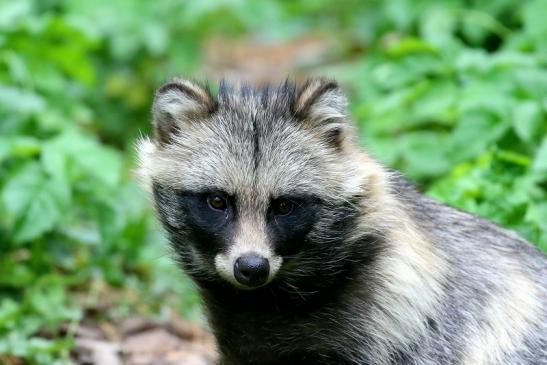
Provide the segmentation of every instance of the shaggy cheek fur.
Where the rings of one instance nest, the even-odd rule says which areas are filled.
[[[292,239],[279,244],[282,249],[286,249],[285,245],[289,246],[288,250],[295,252],[284,256],[285,262],[279,274],[278,286],[289,288],[305,296],[311,295],[321,288],[331,286],[344,272],[352,270],[353,263],[358,261],[372,262],[382,248],[382,240],[372,235],[367,235],[352,237],[352,228],[362,216],[356,205],[351,198],[346,201],[338,204],[332,203],[324,206],[316,212],[313,226],[302,236],[296,236]]]

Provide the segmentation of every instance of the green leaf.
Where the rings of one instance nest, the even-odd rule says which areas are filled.
[[[536,153],[533,164],[532,169],[537,172],[547,172],[547,138],[544,138],[542,143]]]
[[[528,101],[519,103],[515,108],[513,115],[513,127],[517,135],[525,142],[531,142],[540,133],[542,122],[543,121],[540,107],[537,102]]]
[[[433,5],[423,12],[420,24],[420,32],[427,41],[440,48],[443,48],[452,43],[453,39],[452,35],[455,29],[457,20],[454,7],[449,5],[447,6]]]
[[[461,118],[458,124],[454,130],[452,138],[449,143],[451,144],[450,151],[450,156],[452,161],[456,162],[476,156],[482,152],[494,141],[500,138],[507,129],[507,123],[499,119],[496,115],[484,110],[474,110],[465,113]]]
[[[526,33],[527,33],[537,41],[537,45],[545,51],[547,48],[544,43],[547,36],[547,23],[544,16],[547,12],[547,2],[543,0],[527,1],[523,7],[523,19]]]
[[[0,107],[11,111],[25,113],[33,113],[42,111],[44,109],[45,105],[43,98],[31,91],[21,89],[14,87],[0,85]]]
[[[60,184],[56,181],[46,177],[39,165],[35,161],[27,164],[8,180],[2,193],[2,197],[7,213],[13,215],[15,222],[15,231],[14,238],[15,242],[22,242],[34,239],[53,228],[62,218],[64,207],[68,206],[70,198],[70,192],[66,190],[66,185]]]
[[[529,205],[526,214],[525,220],[533,223],[537,225],[542,231],[547,231],[547,202],[540,202],[534,203]]]
[[[20,306],[14,301],[9,298],[6,298],[0,302],[0,329],[6,329],[12,326],[16,322],[17,318],[20,313]]]
[[[11,152],[11,146],[10,139],[6,138],[0,137],[0,163],[1,163],[10,156]]]
[[[431,53],[435,54],[437,51],[435,47],[428,43],[418,38],[409,37],[401,40],[387,49],[387,54],[392,57],[402,57],[410,54],[419,53]]]
[[[105,245],[105,248],[115,243],[119,235],[124,224],[122,214],[113,207],[107,204],[103,203],[96,203],[96,218],[98,223],[102,241]]]
[[[29,0],[20,0],[16,1],[0,1],[0,28],[5,28],[12,27],[19,21],[25,17],[28,17],[31,12],[32,8],[32,2]]]
[[[29,157],[34,156],[40,153],[41,149],[41,142],[37,139],[31,136],[19,136],[21,137],[14,138],[11,143],[11,155],[15,157]]]
[[[519,68],[514,71],[515,84],[517,85],[530,96],[535,98],[541,100],[545,98],[545,86],[547,83],[547,70],[543,67],[522,67],[524,68]]]
[[[69,163],[75,167],[78,171],[72,171],[77,174],[79,172],[97,179],[99,184],[103,184],[108,187],[114,187],[119,182],[122,168],[122,161],[119,153],[111,148],[101,145],[91,138],[80,133],[72,131],[68,131],[45,144],[42,160],[45,170],[56,176],[66,176]]]
[[[498,150],[496,153],[496,157],[500,160],[506,162],[512,163],[513,164],[522,166],[527,167],[531,164],[530,158],[526,155],[520,154],[512,151],[504,150]]]
[[[445,154],[444,147],[448,142],[446,134],[429,132],[416,132],[407,134],[401,138],[400,157],[403,161],[406,171],[414,177],[425,177],[436,176],[446,172],[450,167],[449,160]]]
[[[38,139],[31,136],[17,136],[11,137],[0,138],[0,162],[10,157],[25,158],[31,157],[39,154],[41,150],[41,143]]]

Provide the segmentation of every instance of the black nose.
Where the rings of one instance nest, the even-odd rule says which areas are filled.
[[[246,255],[238,258],[235,263],[234,268],[234,275],[237,281],[242,284],[249,287],[256,287],[262,285],[267,281],[270,269],[268,260],[266,258],[256,255]]]

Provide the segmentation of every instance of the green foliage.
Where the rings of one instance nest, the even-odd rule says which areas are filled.
[[[134,306],[146,303],[148,312],[160,313],[163,306],[185,306],[181,310],[189,312],[195,307],[196,297],[173,265],[144,196],[131,175],[132,155],[117,148],[134,140],[137,129],[128,128],[127,136],[120,129],[114,140],[108,125],[122,120],[125,126],[135,119],[145,126],[149,100],[155,80],[148,79],[133,89],[130,84],[116,90],[131,107],[119,106],[118,94],[105,92],[101,86],[105,84],[112,88],[119,69],[129,67],[120,60],[128,54],[115,55],[107,43],[112,40],[107,33],[89,34],[71,11],[69,3],[19,1],[0,3],[0,249],[0,354],[8,354],[25,359],[32,364],[68,363],[72,339],[71,325],[79,321],[86,307],[75,301],[75,293],[81,293],[84,302],[99,301],[91,288],[100,284],[125,290],[131,288],[146,298],[120,299],[112,313],[106,313],[106,317],[137,310]],[[156,70],[155,55],[148,53],[143,62],[152,62],[150,68]],[[188,293],[183,300],[171,297],[184,290]],[[60,329],[63,323],[69,324],[68,331]]]
[[[547,249],[546,216],[547,152],[547,51],[540,39],[547,37],[547,30],[534,14],[547,10],[547,1],[530,1],[522,4],[518,11],[508,11],[509,2],[503,7],[497,2],[477,3],[477,9],[464,9],[456,3],[440,6],[435,3],[422,2],[420,13],[397,27],[390,36],[375,44],[370,54],[351,72],[360,76],[355,81],[356,102],[356,112],[361,123],[364,143],[381,159],[389,165],[398,167],[422,184],[431,195],[443,201],[489,218],[519,231],[542,248]],[[412,32],[403,32],[409,25]]]
[[[144,195],[134,182],[132,146],[139,133],[149,133],[149,107],[154,87],[173,74],[192,74],[202,59],[203,40],[217,34],[234,37],[248,33],[265,42],[286,40],[311,33],[337,40],[332,59],[343,61],[319,71],[337,76],[350,90],[353,111],[360,124],[364,143],[383,162],[399,168],[418,181],[431,196],[508,225],[547,250],[547,26],[543,15],[547,13],[546,0],[455,1],[399,0],[381,2],[308,0],[286,1],[204,1],[62,0],[0,1],[0,252],[0,353],[24,358],[29,364],[69,364],[75,326],[89,308],[114,295],[116,304],[101,316],[108,318],[136,312],[160,315],[170,306],[195,316],[197,298],[187,279],[174,267]],[[111,288],[106,294],[97,288]]]

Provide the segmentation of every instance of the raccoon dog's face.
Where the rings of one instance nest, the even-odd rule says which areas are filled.
[[[234,87],[221,83],[218,97],[214,97],[206,88],[188,80],[175,80],[158,89],[153,106],[155,141],[142,140],[139,146],[142,172],[152,189],[158,213],[184,269],[199,283],[216,282],[229,283],[239,289],[253,289],[270,285],[285,285],[297,288],[301,281],[320,280],[339,273],[344,263],[352,254],[347,242],[353,239],[353,229],[358,213],[358,197],[362,190],[362,177],[351,126],[346,117],[346,100],[334,82],[315,78],[299,88],[289,83],[273,87],[253,88],[246,86]]]

